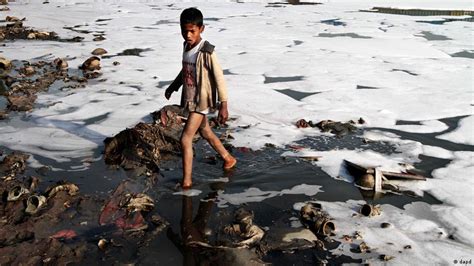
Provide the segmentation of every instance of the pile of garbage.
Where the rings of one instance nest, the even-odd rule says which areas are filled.
[[[358,128],[354,125],[361,124],[365,124],[364,119],[360,118],[357,122],[351,120],[347,122],[342,122],[330,120],[323,120],[315,124],[311,120],[307,121],[303,119],[298,120],[295,125],[299,128],[317,127],[323,132],[328,132],[340,136],[355,132]]]
[[[160,160],[175,157],[180,153],[181,149],[180,139],[181,133],[184,127],[185,114],[183,109],[176,105],[169,105],[164,107],[160,110],[151,114],[153,118],[153,123],[140,123],[133,127],[122,131],[113,137],[106,138],[104,141],[105,145],[104,158],[105,162],[110,165],[116,165],[128,170],[144,167],[148,175],[152,172],[158,172],[159,168]],[[199,135],[195,135],[195,140],[199,139]]]

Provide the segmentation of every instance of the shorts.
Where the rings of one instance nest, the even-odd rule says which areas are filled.
[[[201,111],[197,111],[197,104],[195,102],[187,101],[185,104],[184,109],[183,107],[185,115],[187,116],[190,114],[188,113],[195,112],[204,115],[208,115],[210,113],[209,108],[205,110]]]

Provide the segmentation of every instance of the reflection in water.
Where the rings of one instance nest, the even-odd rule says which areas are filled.
[[[214,190],[200,201],[197,213],[193,220],[193,198],[185,195],[182,196],[182,204],[181,231],[181,238],[169,228],[167,233],[168,237],[180,251],[183,256],[183,265],[200,265],[209,259],[200,255],[193,244],[194,243],[208,244],[207,234],[208,230],[207,226],[217,194]]]

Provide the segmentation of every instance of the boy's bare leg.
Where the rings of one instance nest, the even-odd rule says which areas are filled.
[[[214,133],[210,127],[208,121],[206,117],[204,117],[203,121],[202,119],[201,125],[199,129],[201,134],[203,138],[207,140],[208,142],[214,149],[224,160],[224,169],[229,169],[236,165],[237,160],[227,151],[220,140]]]
[[[206,120],[204,115],[195,112],[191,112],[188,117],[186,124],[181,137],[182,155],[183,177],[182,184],[182,188],[190,188],[192,185],[192,174],[193,154],[192,141],[195,134],[199,128],[203,120]]]

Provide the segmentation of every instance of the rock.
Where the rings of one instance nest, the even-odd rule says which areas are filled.
[[[7,96],[8,104],[8,109],[14,111],[28,111],[32,110],[35,101],[37,97],[36,95],[30,95],[11,95]]]
[[[6,19],[4,19],[8,22],[11,22],[24,21],[25,19],[26,18],[20,19],[19,18],[12,16],[6,16]]]
[[[108,53],[105,49],[101,48],[97,48],[93,50],[91,54],[99,56],[104,54]]]
[[[114,61],[113,64],[115,66],[120,65],[120,62],[116,61]]]
[[[104,250],[105,250],[105,249],[107,245],[107,240],[103,239],[100,239],[98,243],[98,245],[99,249]]]
[[[296,122],[296,127],[299,128],[305,128],[309,127],[309,123],[304,119],[301,119]]]
[[[106,39],[106,38],[101,35],[102,36],[98,36],[94,38],[93,37],[93,41],[102,41]]]
[[[56,58],[53,62],[53,64],[56,68],[58,70],[63,70],[68,68],[68,64],[66,60],[61,58]]]
[[[8,0],[0,0],[0,5],[7,5],[8,4]]]
[[[379,257],[380,259],[384,261],[388,261],[394,259],[395,257],[393,256],[381,254]]]
[[[27,39],[36,39],[36,33],[32,32],[27,35]]]
[[[50,32],[36,32],[35,35],[36,39],[49,39],[49,38],[51,34]]]
[[[370,253],[371,248],[364,242],[363,242],[359,244],[358,249],[360,253]]]
[[[29,66],[28,66],[24,68],[24,74],[28,76],[30,76],[36,73],[35,69],[33,67]]]
[[[382,223],[381,226],[381,228],[389,228],[393,227],[392,224],[388,223]]]
[[[8,114],[4,111],[0,111],[0,120],[4,120],[8,118]]]
[[[100,64],[100,58],[96,56],[94,56],[89,58],[79,67],[84,71],[90,71],[99,70],[101,69]]]
[[[11,61],[3,57],[0,57],[0,69],[7,70],[11,69],[12,65],[11,66]]]

